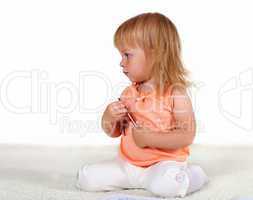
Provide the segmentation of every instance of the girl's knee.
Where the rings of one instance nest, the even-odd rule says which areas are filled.
[[[199,190],[206,184],[209,182],[209,178],[208,177],[204,171],[200,166],[195,165],[191,165],[187,170],[187,175],[188,173],[190,183],[189,186],[187,193],[191,193]]]
[[[153,177],[152,179],[147,186],[147,190],[154,194],[158,196],[165,197],[184,197],[186,194],[189,183],[189,178],[187,174],[184,170],[176,170],[178,171],[171,170],[167,170],[166,172],[158,176]]]
[[[209,179],[207,175],[201,167],[197,165],[193,165],[189,167],[189,170],[194,177],[192,178],[199,178],[197,179],[201,180],[202,184],[203,185],[207,183],[208,181],[209,183]]]
[[[92,184],[91,178],[89,173],[87,173],[87,169],[88,165],[84,165],[83,167],[78,170],[77,177],[76,187],[79,189],[86,191],[96,191],[99,189],[95,187],[97,186],[96,185]]]
[[[102,165],[102,163],[98,163],[100,164],[89,164],[85,165],[78,171],[77,178],[76,187],[82,190],[87,191],[95,192],[102,191],[107,191],[118,190],[122,188],[123,186],[127,185],[126,183],[127,179],[126,181],[122,176],[124,175],[120,173],[117,170],[117,168],[113,168],[113,166]],[[115,171],[117,171],[118,172],[116,174]]]

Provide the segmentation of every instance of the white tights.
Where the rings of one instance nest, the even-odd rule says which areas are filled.
[[[147,190],[157,196],[166,197],[183,197],[190,193],[200,190],[208,181],[208,178],[204,171],[197,165],[188,165],[187,162],[166,161],[162,161],[147,168],[138,167],[133,165],[118,157],[111,160],[103,161],[92,164],[86,164],[79,170],[77,179],[77,187],[86,191],[108,191],[126,189],[130,188],[134,189],[138,188]]]

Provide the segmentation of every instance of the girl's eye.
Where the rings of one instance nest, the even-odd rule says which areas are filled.
[[[124,56],[127,58],[131,57],[130,56],[130,54],[128,53],[124,53]]]

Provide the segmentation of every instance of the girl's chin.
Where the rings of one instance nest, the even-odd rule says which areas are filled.
[[[127,78],[133,83],[136,83],[139,82],[134,79],[130,77]]]
[[[127,76],[129,80],[133,83],[139,83],[143,81],[141,81],[136,79],[130,76]]]
[[[130,81],[132,82],[136,81],[132,78],[133,77],[127,76]]]

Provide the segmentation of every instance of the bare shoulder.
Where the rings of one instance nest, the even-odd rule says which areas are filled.
[[[190,130],[194,135],[196,130],[196,125],[195,116],[192,105],[191,100],[186,90],[178,89],[174,89],[172,93],[173,105],[173,110],[172,108],[173,115],[175,119],[178,126],[185,129],[186,130]]]
[[[192,103],[190,98],[188,94],[186,89],[182,89],[174,88],[171,94],[173,102],[173,111],[177,113],[193,112]]]
[[[135,93],[134,86],[132,85],[128,86],[122,91],[122,92],[120,96],[121,96],[121,99],[126,99],[131,98],[134,94]]]

